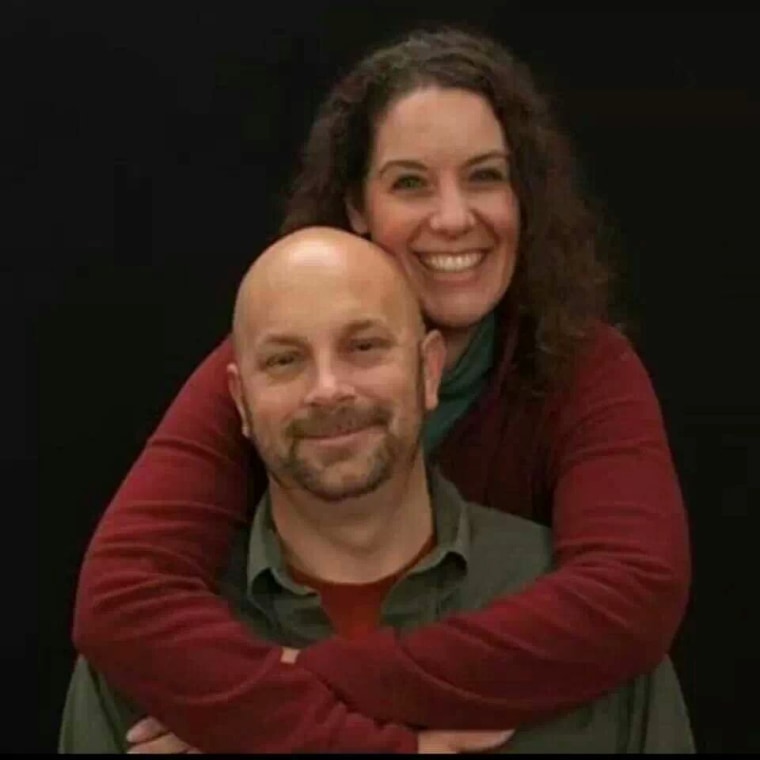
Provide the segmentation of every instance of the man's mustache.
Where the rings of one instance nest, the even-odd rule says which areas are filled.
[[[345,406],[332,409],[318,410],[311,413],[306,417],[294,420],[287,426],[287,433],[291,436],[297,438],[322,437],[345,435],[367,427],[378,425],[387,425],[391,418],[391,410],[383,406],[376,405],[369,408],[363,409]]]

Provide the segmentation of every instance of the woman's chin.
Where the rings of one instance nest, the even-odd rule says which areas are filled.
[[[485,302],[479,299],[460,303],[453,303],[450,297],[445,305],[425,304],[425,316],[428,322],[443,333],[453,333],[466,332],[474,329],[496,306],[489,301]]]

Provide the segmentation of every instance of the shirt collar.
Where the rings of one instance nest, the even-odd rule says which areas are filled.
[[[428,467],[427,474],[436,533],[436,545],[433,551],[417,563],[406,575],[413,575],[427,571],[439,565],[451,554],[458,556],[467,564],[469,560],[471,539],[470,528],[464,501],[453,484],[446,480],[436,468]],[[271,502],[267,488],[256,508],[249,536],[246,579],[249,592],[253,592],[258,579],[267,574],[273,576],[279,585],[300,596],[311,594],[313,590],[293,581],[288,570],[272,516]]]

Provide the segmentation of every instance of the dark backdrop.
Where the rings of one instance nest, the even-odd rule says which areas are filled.
[[[112,2],[4,3],[3,170],[10,192],[2,213],[3,326],[7,328],[4,456],[5,575],[3,672],[8,679],[2,749],[52,751],[73,654],[68,637],[78,565],[95,522],[183,379],[226,332],[236,280],[278,225],[281,199],[310,117],[329,83],[367,46],[418,20],[468,21],[488,30],[532,64],[579,148],[589,189],[602,201],[617,230],[624,263],[620,293],[662,403],[691,518],[695,563],[692,603],[674,651],[701,751],[760,751],[755,705],[757,648],[755,559],[760,458],[754,302],[758,295],[758,82],[754,49],[758,17],[751,14],[525,12],[510,3],[468,1],[455,11],[440,3],[389,2],[229,3],[220,2]]]

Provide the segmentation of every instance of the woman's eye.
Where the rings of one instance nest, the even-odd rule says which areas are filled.
[[[393,189],[402,190],[418,189],[424,186],[424,181],[421,177],[413,175],[404,175],[397,178],[392,185]]]
[[[502,181],[506,180],[506,174],[503,170],[493,167],[489,168],[485,168],[477,169],[471,173],[471,178],[477,181]]]

